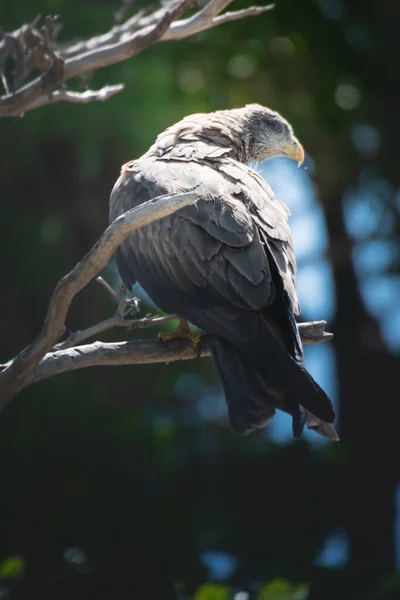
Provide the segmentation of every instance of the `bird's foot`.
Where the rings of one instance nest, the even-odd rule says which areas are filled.
[[[168,343],[174,340],[179,339],[190,339],[193,349],[197,351],[199,356],[201,351],[201,336],[191,331],[187,321],[179,318],[179,324],[177,328],[174,332],[168,333],[159,333],[158,336],[160,340],[164,343]]]

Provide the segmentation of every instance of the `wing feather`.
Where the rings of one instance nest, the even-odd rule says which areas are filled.
[[[239,307],[256,310],[269,305],[275,297],[275,287],[269,264],[271,258],[275,262],[294,311],[298,309],[295,281],[295,262],[286,210],[281,203],[276,200],[268,184],[251,168],[226,157],[214,147],[207,155],[205,143],[203,150],[193,158],[193,152],[186,152],[192,147],[186,144],[169,147],[167,158],[142,157],[125,170],[113,190],[110,202],[110,217],[114,218],[119,214],[151,198],[167,193],[180,193],[195,189],[200,197],[197,203],[131,234],[123,243],[117,258],[120,271],[125,283],[130,286],[136,279],[144,281],[156,278],[159,284],[171,290],[177,286],[183,291],[194,294],[197,288],[205,289]],[[154,300],[162,306],[162,300]]]

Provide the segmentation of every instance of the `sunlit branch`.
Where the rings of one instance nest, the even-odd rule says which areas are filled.
[[[107,265],[119,246],[129,233],[154,221],[167,216],[186,206],[192,204],[198,199],[195,192],[182,194],[168,195],[155,198],[120,216],[109,226],[91,250],[74,268],[70,273],[60,280],[51,298],[42,330],[34,341],[9,363],[0,375],[0,408],[4,406],[22,387],[29,373],[63,336],[65,329],[65,321],[71,303],[76,294],[88,283]]]

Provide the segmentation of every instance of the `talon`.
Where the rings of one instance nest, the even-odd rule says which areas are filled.
[[[190,339],[193,349],[197,351],[197,357],[199,357],[201,352],[201,344],[202,340],[200,335],[192,332],[190,329],[187,321],[179,318],[179,323],[177,328],[174,332],[168,333],[159,333],[158,336],[160,340],[164,343],[168,343],[174,340],[179,339]]]

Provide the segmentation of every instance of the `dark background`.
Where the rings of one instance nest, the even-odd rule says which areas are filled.
[[[229,431],[218,381],[210,358],[183,364],[94,369],[62,375],[26,389],[0,414],[0,598],[166,599],[191,597],[200,584],[212,581],[252,593],[274,579],[311,583],[310,599],[400,598],[400,529],[398,525],[400,462],[400,291],[399,38],[400,4],[395,0],[278,0],[275,10],[258,17],[229,24],[181,42],[158,44],[131,60],[96,73],[89,85],[126,82],[126,90],[105,103],[86,105],[55,105],[0,123],[1,239],[0,360],[8,359],[30,342],[41,327],[48,299],[56,283],[92,245],[108,223],[108,197],[121,164],[145,151],[159,131],[188,113],[238,106],[255,101],[277,109],[292,123],[308,154],[306,169],[295,173],[286,161],[272,161],[264,171],[280,189],[280,198],[290,204],[299,260],[299,285],[305,319],[326,317],[335,336],[331,345],[314,347],[307,358],[321,384],[333,394],[339,410],[340,444],[318,443],[313,435],[294,443],[287,434],[286,420],[242,440]],[[64,26],[59,39],[86,37],[110,28],[117,1],[20,0],[0,3],[0,19],[4,30],[12,30],[39,14],[60,14]],[[92,282],[73,303],[68,324],[71,329],[83,328],[110,315],[115,308],[104,290]],[[229,592],[223,587],[208,587],[197,593],[198,600],[224,600]],[[280,595],[257,594],[259,599],[304,597],[304,589],[287,596]],[[115,283],[115,272],[111,266],[104,276]],[[119,330],[102,339],[121,339]],[[142,304],[143,314],[156,308]],[[149,329],[137,337],[157,335]]]

